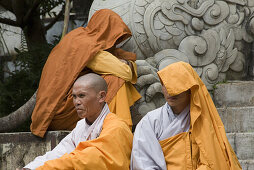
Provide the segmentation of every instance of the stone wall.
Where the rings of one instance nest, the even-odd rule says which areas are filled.
[[[238,158],[244,170],[254,169],[254,99],[254,81],[234,81],[216,85],[214,92],[214,101],[217,107],[217,109],[224,124],[228,139]],[[48,132],[45,137],[42,139],[33,135],[29,132],[23,133],[4,133],[0,134],[0,170],[5,170],[14,169],[18,167],[22,167],[31,161],[36,157],[54,148],[64,136],[65,136],[70,132],[64,131],[55,131],[53,132]],[[138,123],[140,117],[134,121],[134,124]]]
[[[0,170],[15,170],[16,168],[20,168],[24,166],[34,159],[36,157],[44,154],[48,151],[52,150],[69,132],[67,131],[54,131],[50,132],[47,132],[45,138],[40,138],[36,136],[29,132],[9,133],[0,133]]]
[[[254,81],[232,81],[234,82],[229,82],[221,84],[216,85],[214,92],[214,101],[217,107],[217,109],[223,122],[227,135],[228,139],[238,158],[242,166],[243,170],[254,170]]]

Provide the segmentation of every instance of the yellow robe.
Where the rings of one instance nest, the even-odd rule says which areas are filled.
[[[191,120],[190,125],[190,131],[182,133],[161,141],[160,142],[165,158],[167,169],[180,170],[190,170],[194,169],[201,170],[240,170],[241,167],[233,150],[227,139],[224,127],[214,104],[205,86],[193,68],[189,64],[182,62],[178,62],[170,65],[158,72],[159,77],[162,83],[166,88],[169,95],[174,96],[190,89],[191,90],[190,113]]]
[[[132,126],[132,122],[130,108],[141,96],[132,84],[135,84],[137,80],[137,66],[136,66],[135,62],[130,61],[132,65],[134,70],[130,70],[132,69],[126,64],[120,61],[120,60],[110,53],[106,51],[101,51],[88,63],[87,67],[94,71],[96,73],[104,75],[107,74],[111,74],[121,78],[125,80],[126,81],[123,85],[117,92],[117,93],[110,103],[108,103],[111,112],[114,113],[124,120],[128,125],[130,127]]]
[[[48,161],[42,166],[38,168],[38,170],[55,169],[63,170],[66,169],[89,170],[129,170],[132,141],[133,136],[127,125],[116,116],[110,112],[106,117],[103,124],[102,130],[98,138],[84,142],[80,142],[74,151],[69,154],[66,154],[61,157],[57,159]]]

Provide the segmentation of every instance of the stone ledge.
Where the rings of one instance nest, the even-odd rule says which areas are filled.
[[[254,132],[254,106],[249,106],[245,107],[233,107],[217,108],[218,111],[225,128],[226,132]]]
[[[31,161],[36,157],[44,154],[48,151],[52,150],[69,132],[70,131],[50,131],[46,133],[45,138],[41,138],[34,135],[30,132],[8,133],[0,133],[0,155],[1,153],[0,162],[0,169],[2,170],[7,169],[5,170],[20,168],[22,167]]]
[[[36,136],[29,132],[11,133],[0,133],[0,151],[1,155],[0,160],[0,169],[15,169],[18,167],[22,167],[31,161],[36,157],[44,154],[48,151],[52,150],[70,131],[49,131],[43,139]],[[254,151],[253,153],[254,145],[254,132],[252,133],[227,133],[227,136],[232,147],[235,151],[237,156],[240,160],[240,162],[244,170],[253,168],[254,164],[253,159],[254,161]]]
[[[231,82],[226,83],[222,84],[217,84],[215,89],[214,92],[214,99],[213,97],[214,102],[218,107],[227,106],[254,106],[254,81],[233,81]]]
[[[241,160],[253,160],[254,158],[254,132],[250,133],[227,133],[228,140],[236,154],[238,159]]]
[[[239,161],[241,165],[243,170],[254,170],[254,160],[239,160]]]

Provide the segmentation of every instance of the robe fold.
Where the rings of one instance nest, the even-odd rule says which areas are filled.
[[[96,55],[93,60],[88,63],[87,67],[95,72],[95,73],[102,74],[102,76],[106,80],[109,87],[109,91],[111,92],[111,95],[107,95],[106,101],[109,103],[109,107],[111,112],[116,114],[126,122],[131,129],[132,126],[132,122],[130,109],[129,109],[134,103],[136,101],[140,98],[141,98],[140,94],[139,94],[132,84],[132,83],[136,83],[137,79],[137,68],[136,63],[131,61],[132,66],[133,70],[127,65],[123,63],[117,58],[110,53],[105,51],[101,51]],[[110,76],[108,75],[113,75],[119,77],[118,80],[120,81],[125,80],[125,81],[119,89],[117,86],[119,83],[116,84],[116,79],[114,79],[110,81],[108,81],[107,76]]]
[[[159,108],[148,113],[138,124],[136,128],[133,143],[132,155],[131,159],[132,159],[131,169],[147,170],[150,169],[159,169],[166,170],[167,165],[164,156],[160,141],[165,141],[169,137],[174,136],[179,133],[186,132],[189,130],[189,126],[190,120],[189,111],[189,107],[188,105],[180,115],[175,115],[167,103],[165,105]]]
[[[37,157],[36,159],[24,167],[27,168],[33,169],[43,166],[38,169],[87,169],[89,167],[100,167],[100,164],[111,164],[107,167],[120,167],[124,169],[129,166],[130,156],[132,141],[132,134],[127,125],[120,119],[110,112],[107,104],[106,103],[103,109],[98,117],[92,125],[88,125],[85,119],[80,120],[77,125],[70,134],[67,135],[53,150],[46,153],[45,155]],[[53,159],[53,165],[48,161]],[[76,160],[82,161],[81,162],[75,163]],[[94,158],[98,161],[93,162]],[[118,150],[118,153],[115,153],[115,150]],[[61,163],[62,160],[65,160],[64,163]],[[58,164],[54,162],[61,162]],[[87,154],[89,156],[83,156]],[[114,134],[111,132],[114,131]],[[110,140],[114,139],[114,141]]]
[[[124,122],[119,120],[113,113],[109,113],[104,121],[102,130],[99,137],[95,139],[87,141],[81,142],[79,144],[75,150],[69,154],[66,154],[59,158],[45,162],[45,164],[37,169],[39,170],[50,169],[72,169],[97,170],[95,169],[102,170],[127,170],[129,169],[132,144],[132,134],[128,126]]]
[[[140,122],[137,126],[134,136],[131,163],[131,169],[136,170],[154,169],[171,170],[191,170],[195,169],[200,170],[240,170],[241,167],[235,154],[227,139],[224,127],[214,104],[204,84],[195,71],[189,64],[182,62],[178,62],[170,65],[159,71],[158,75],[162,84],[166,87],[167,91],[170,96],[174,96],[186,91],[191,90],[189,112],[190,121],[182,121],[185,119],[179,119],[176,124],[174,127],[170,121],[173,116],[167,116],[173,114],[168,110],[158,109],[147,114]],[[166,132],[164,137],[162,138],[161,131]],[[184,111],[175,118],[175,120],[182,115]],[[185,129],[188,125],[189,130]],[[168,125],[164,123],[168,121]]]
[[[130,30],[118,15],[112,11],[107,9],[103,9],[98,11],[93,15],[86,28],[81,27],[69,32],[51,52],[43,69],[36,98],[36,104],[32,114],[32,123],[30,127],[32,133],[42,138],[47,130],[72,130],[75,126],[77,121],[80,120],[74,108],[71,93],[73,84],[80,74],[87,69],[87,66],[93,59],[98,63],[95,56],[101,55],[102,51],[109,49],[131,36]],[[108,92],[106,97],[106,101],[109,105],[118,92],[121,87],[131,79],[130,83],[135,83],[137,78],[136,71],[136,67],[134,62],[132,62],[134,69],[132,72],[131,78],[129,78],[130,70],[123,69],[119,72],[112,73],[110,68],[104,67],[105,71],[98,70],[106,81],[108,85]],[[116,58],[127,60],[136,61],[136,54],[119,49],[115,49],[112,53],[113,55],[105,55],[109,57],[108,62],[111,62],[110,58],[114,55]],[[124,96],[119,96],[117,100],[125,99],[128,96],[133,95],[134,101],[129,103],[134,103],[140,96],[137,91],[130,87],[131,90],[125,89],[131,93]],[[128,110],[124,110],[121,114],[125,113],[124,117],[128,117],[127,124],[131,126],[130,112],[128,107]],[[121,65],[112,65],[116,68],[123,66],[122,62]],[[114,58],[113,61],[117,61]],[[91,70],[95,72],[97,70]],[[125,80],[126,77],[129,80]],[[124,86],[128,88],[130,86]]]

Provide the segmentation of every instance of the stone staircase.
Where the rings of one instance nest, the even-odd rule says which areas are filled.
[[[216,85],[216,89],[214,91],[214,101],[218,111],[224,124],[228,139],[238,158],[242,166],[243,170],[254,170],[254,81],[234,81],[223,84]]]
[[[214,101],[225,127],[229,141],[237,156],[242,166],[243,170],[254,170],[254,81],[247,81],[245,82],[241,81],[239,82],[232,82],[216,85],[216,89],[214,91]],[[16,169],[18,167],[22,167],[34,159],[35,156],[41,155],[55,147],[63,137],[69,133],[65,131],[57,131],[55,132],[47,132],[46,137],[42,139],[33,135],[29,132],[23,133],[0,133],[0,170]]]

